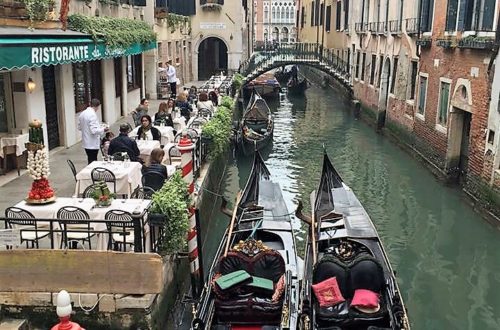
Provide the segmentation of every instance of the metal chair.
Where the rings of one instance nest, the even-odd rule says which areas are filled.
[[[76,183],[77,179],[76,177],[77,173],[74,163],[69,159],[67,159],[67,162],[74,177]]]
[[[97,190],[97,185],[95,184],[89,185],[91,186],[86,187],[81,196],[83,198],[93,198],[93,195],[96,190]]]
[[[108,249],[109,250],[114,246],[113,250],[122,251],[126,252],[126,244],[134,246],[135,240],[134,229],[135,227],[132,215],[128,212],[120,210],[109,210],[105,215],[107,229],[109,234]],[[120,245],[122,248],[118,248]]]
[[[176,145],[174,145],[170,147],[168,151],[169,159],[169,165],[180,165],[181,163],[181,154],[179,150],[177,149]]]
[[[190,123],[189,128],[195,129],[201,129],[203,125],[207,123],[208,122],[206,118],[202,117],[197,117]]]
[[[202,108],[198,110],[198,112],[197,116],[204,118],[207,118],[205,119],[210,120],[213,115],[212,111],[210,109],[206,108]]]
[[[113,185],[113,193],[116,193],[116,178],[114,174],[108,169],[101,167],[97,167],[91,170],[91,178],[93,183],[100,182],[98,181],[103,181],[107,183],[112,183]]]
[[[63,246],[63,242],[65,247],[69,248],[68,243],[70,241],[83,241],[84,244],[87,240],[91,250],[91,239],[95,234],[91,225],[89,214],[84,210],[75,206],[64,206],[57,211],[57,219],[59,219],[60,226],[62,230],[63,236],[61,243],[61,249]]]
[[[142,176],[142,185],[146,187],[148,187],[156,191],[160,190],[165,182],[167,178],[165,176],[158,172],[152,171],[146,171]]]
[[[155,193],[155,190],[151,188],[146,186],[141,186],[143,187],[137,187],[134,191],[131,196],[131,198],[136,199],[151,199],[153,194]]]
[[[5,228],[10,229],[14,228],[14,225],[19,226],[21,239],[21,244],[26,241],[26,248],[30,248],[29,247],[28,243],[31,242],[32,248],[39,248],[38,241],[43,238],[49,235],[50,231],[39,230],[38,227],[37,221],[32,213],[23,209],[15,207],[8,207],[5,211],[5,217],[9,219],[5,219]]]
[[[199,136],[198,132],[195,129],[191,128],[187,128],[181,132],[177,133],[174,139],[174,143],[178,143],[180,140],[185,130],[186,135],[190,138],[192,142],[196,142],[195,141]]]

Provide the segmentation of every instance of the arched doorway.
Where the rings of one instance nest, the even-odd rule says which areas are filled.
[[[278,27],[274,27],[272,35],[273,41],[274,42],[279,42],[279,31]]]
[[[282,29],[282,33],[281,42],[288,42],[289,40],[289,32],[287,27],[283,27]]]
[[[383,128],[385,124],[387,107],[388,99],[389,86],[391,70],[390,66],[391,66],[389,58],[386,58],[383,67],[381,75],[379,97],[377,119],[377,129]]]
[[[224,71],[227,75],[228,65],[228,50],[226,45],[224,41],[216,37],[209,37],[201,42],[198,48],[198,80],[207,80],[213,75],[222,71]]]

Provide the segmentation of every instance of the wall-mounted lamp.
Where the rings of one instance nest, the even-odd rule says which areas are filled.
[[[230,36],[230,40],[233,40],[233,34],[231,32]]]
[[[27,88],[30,93],[31,93],[35,90],[36,86],[36,83],[31,79],[33,78],[29,77],[27,83]]]

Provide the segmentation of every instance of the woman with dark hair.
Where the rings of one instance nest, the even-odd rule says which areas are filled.
[[[144,174],[147,172],[157,172],[161,174],[167,179],[168,175],[166,166],[162,164],[163,159],[165,155],[165,153],[163,149],[160,148],[156,148],[152,150],[149,160],[149,165],[142,168],[142,173]]]
[[[168,108],[168,104],[165,102],[161,102],[159,106],[158,112],[156,113],[154,118],[155,124],[158,122],[164,121],[168,114],[167,110]]]
[[[152,125],[152,120],[150,116],[148,115],[144,115],[140,118],[141,124],[137,132],[137,135],[138,139],[147,140],[156,140],[160,141],[161,139],[161,134],[159,130]]]
[[[197,108],[198,110],[203,109],[203,108],[208,109],[213,113],[214,113],[214,106],[212,101],[208,99],[208,96],[206,92],[201,92],[199,95],[199,99],[197,103]]]
[[[212,92],[209,92],[208,96],[209,98],[212,102],[214,106],[218,106],[218,94],[214,91],[210,91]]]

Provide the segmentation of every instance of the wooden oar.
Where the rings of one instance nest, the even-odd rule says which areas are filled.
[[[311,203],[311,213],[312,211],[311,220],[311,235],[313,259],[313,266],[315,265],[317,260],[317,256],[316,249],[317,249],[316,244],[316,230],[315,207],[315,203]],[[315,201],[315,197],[313,200]]]
[[[235,205],[233,209],[233,212],[229,228],[229,230],[227,238],[227,243],[225,249],[224,256],[228,256],[227,255],[231,242],[231,237],[233,230],[234,224],[236,217],[237,213],[238,205],[241,199],[242,195],[241,190],[240,190],[237,195]]]

